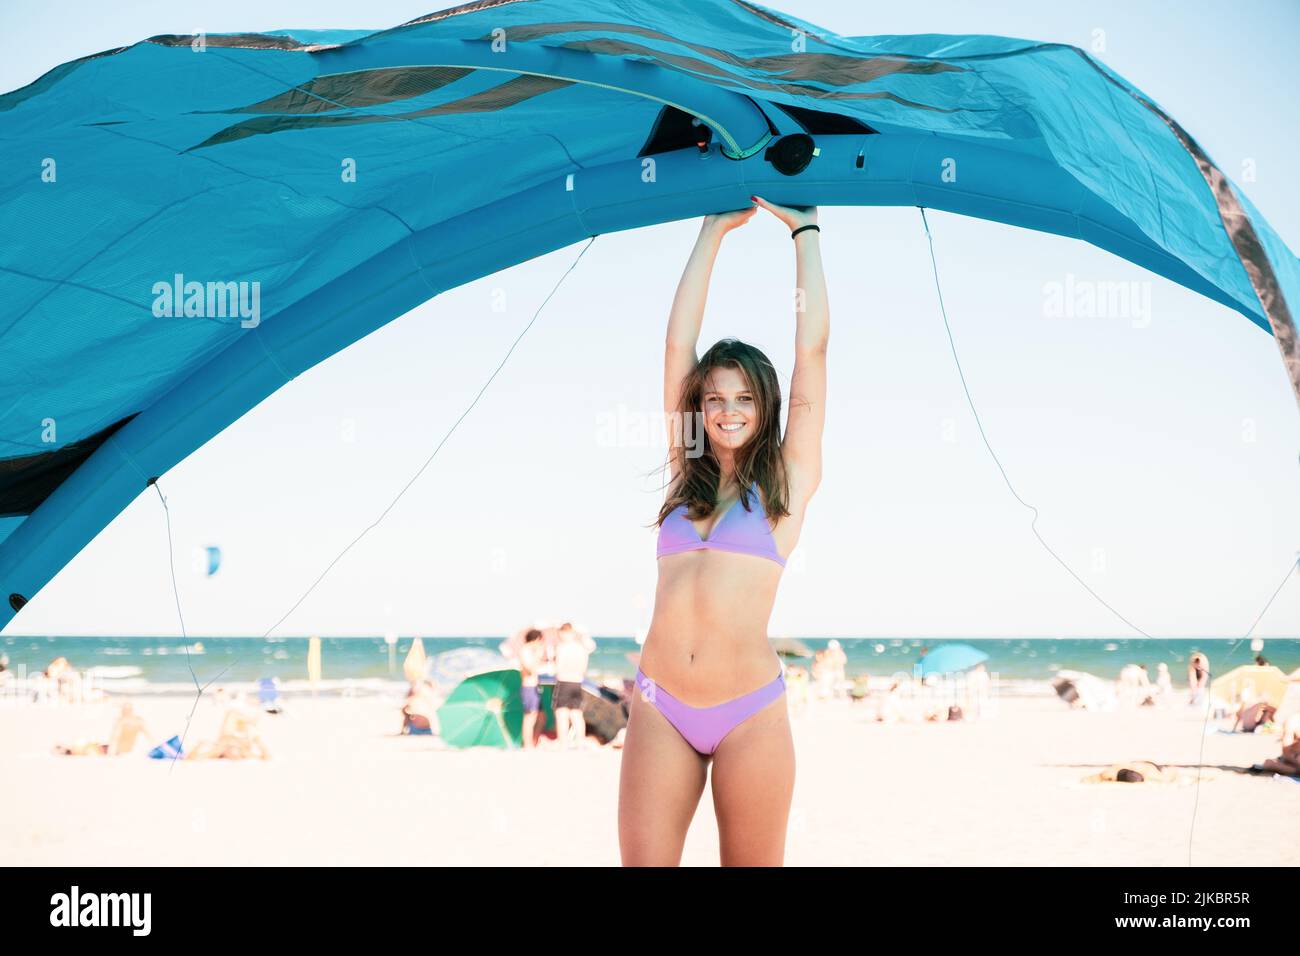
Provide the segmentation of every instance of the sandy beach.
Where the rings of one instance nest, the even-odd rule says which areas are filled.
[[[17,703],[0,706],[0,761],[9,780],[0,825],[0,857],[11,865],[618,865],[617,798],[621,750],[607,747],[575,751],[447,750],[437,737],[398,737],[397,701],[380,697],[330,698],[290,697],[287,714],[261,716],[259,727],[271,760],[162,762],[136,754],[120,757],[60,757],[49,752],[55,743],[107,733],[115,705],[41,706]],[[1201,715],[1185,705],[1098,713],[1072,710],[1053,698],[1006,698],[982,721],[898,724],[875,723],[866,704],[820,700],[792,718],[798,766],[785,863],[792,866],[919,865],[1186,866],[1194,811],[1193,865],[1296,865],[1300,858],[1294,827],[1300,808],[1300,782],[1233,771],[1278,754],[1275,734],[1201,735]],[[1191,784],[1081,784],[1081,778],[1121,760],[1143,759],[1194,769],[1204,740],[1200,789]],[[682,865],[717,865],[717,834],[707,786],[685,846]],[[139,696],[135,706],[155,736],[181,732],[193,699]],[[186,740],[212,739],[221,716],[214,701],[202,701]]]

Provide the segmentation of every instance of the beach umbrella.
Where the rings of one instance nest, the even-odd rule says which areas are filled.
[[[1240,666],[1212,681],[1210,686],[1211,694],[1231,703],[1240,702],[1248,696],[1255,700],[1263,699],[1275,707],[1279,705],[1286,690],[1287,678],[1285,673],[1273,665],[1263,666],[1251,664]]]
[[[403,673],[409,683],[416,683],[425,676],[426,666],[426,657],[421,639],[416,636],[405,660],[403,666]]]
[[[321,642],[319,637],[311,636],[309,642],[307,665],[308,669],[308,679],[314,694],[321,679]]]
[[[384,640],[387,647],[388,655],[388,673],[393,674],[396,668],[396,647],[398,638],[395,633],[389,632],[384,635]]]
[[[987,660],[987,654],[968,644],[952,643],[942,645],[926,654],[919,663],[920,672],[922,677],[934,674],[944,674],[955,673],[967,670]]]
[[[1275,720],[1280,726],[1293,715],[1300,712],[1300,670],[1295,675],[1289,676],[1285,691],[1280,702],[1278,703]]]
[[[521,676],[517,669],[504,669],[470,676],[458,684],[438,710],[441,738],[452,748],[467,748],[481,746],[509,749],[521,747],[523,710],[520,696]]]
[[[152,749],[148,752],[147,756],[152,759],[176,759],[186,756],[182,750],[182,742],[180,736],[173,736],[172,738]]]
[[[771,639],[771,646],[780,657],[801,658],[808,658],[813,656],[813,652],[810,647],[797,639],[785,637],[779,637]]]
[[[449,694],[462,680],[475,674],[512,668],[512,662],[496,652],[481,647],[465,646],[442,652],[427,659],[425,667],[425,675],[441,693]]]

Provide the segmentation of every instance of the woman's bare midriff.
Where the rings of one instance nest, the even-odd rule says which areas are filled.
[[[774,679],[780,671],[779,659],[768,641],[767,630],[783,567],[765,557],[706,549],[658,557],[659,574],[653,615],[639,663],[643,672],[673,696],[691,707],[709,707],[757,690]]]

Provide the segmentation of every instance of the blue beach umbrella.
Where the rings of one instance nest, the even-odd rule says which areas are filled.
[[[988,659],[988,655],[968,644],[953,643],[945,644],[926,654],[918,664],[921,676],[925,677],[934,674],[947,674],[960,672],[972,668]]]

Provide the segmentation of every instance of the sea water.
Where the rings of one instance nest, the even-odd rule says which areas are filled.
[[[241,638],[237,637],[8,637],[0,637],[0,653],[9,656],[8,668],[17,676],[38,674],[60,655],[109,694],[190,693],[198,685],[252,687],[261,678],[278,678],[285,694],[308,689],[308,637]],[[910,674],[925,650],[956,642],[970,644],[990,657],[985,666],[1004,691],[1051,692],[1046,683],[1061,670],[1082,671],[1113,680],[1125,664],[1144,664],[1154,682],[1159,662],[1167,664],[1175,687],[1186,686],[1188,657],[1198,651],[1208,655],[1213,677],[1255,660],[1250,641],[1219,638],[913,638],[865,637],[838,639],[849,660],[845,671],[850,678],[864,672],[876,678]],[[320,693],[388,693],[403,682],[402,664],[413,643],[410,637],[402,637],[392,649],[382,637],[322,637]],[[588,668],[594,673],[631,679],[635,671],[634,657],[642,648],[633,637],[594,636],[597,646]],[[505,636],[482,637],[420,637],[427,656],[469,646],[497,652]],[[1300,639],[1268,638],[1262,652],[1268,662],[1289,673],[1300,666]],[[830,637],[797,638],[812,653],[827,647]],[[787,665],[811,665],[811,657],[785,657]]]

